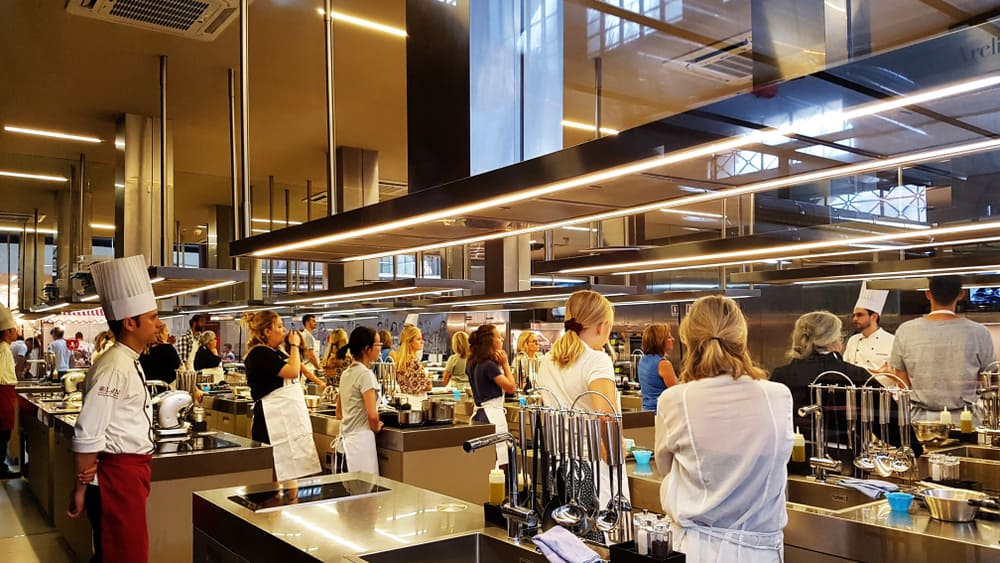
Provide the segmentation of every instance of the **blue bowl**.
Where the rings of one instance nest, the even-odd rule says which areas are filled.
[[[901,492],[890,492],[885,495],[888,501],[891,511],[895,512],[908,513],[913,500],[914,496],[910,494]]]
[[[653,453],[649,450],[636,449],[632,451],[632,453],[638,465],[649,465],[652,454]]]

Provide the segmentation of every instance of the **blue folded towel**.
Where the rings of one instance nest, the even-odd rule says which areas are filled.
[[[900,490],[896,484],[885,481],[873,479],[844,479],[837,482],[839,485],[857,490],[871,498],[876,499],[888,492],[894,492]]]
[[[547,560],[553,563],[599,563],[601,559],[597,553],[585,545],[583,541],[561,526],[555,526],[547,531],[534,537],[533,542],[540,550]]]

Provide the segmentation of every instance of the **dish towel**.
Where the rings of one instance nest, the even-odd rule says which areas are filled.
[[[534,537],[533,541],[550,563],[596,563],[602,561],[597,553],[585,545],[583,541],[561,526],[555,526],[547,531]]]
[[[894,492],[900,490],[896,484],[886,481],[871,479],[843,479],[838,482],[839,485],[857,490],[871,498],[876,499],[888,492]]]

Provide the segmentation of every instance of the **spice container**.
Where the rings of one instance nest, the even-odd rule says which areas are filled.
[[[652,532],[649,536],[649,555],[655,559],[660,560],[666,560],[672,551],[672,533],[666,522],[661,521],[655,524]]]
[[[498,506],[504,502],[506,496],[505,485],[505,475],[503,470],[498,469],[494,469],[490,471],[489,478],[489,503]]]

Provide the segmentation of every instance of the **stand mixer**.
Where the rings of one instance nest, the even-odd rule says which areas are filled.
[[[158,437],[163,438],[175,437],[180,438],[185,438],[190,430],[190,424],[182,420],[194,403],[190,392],[179,390],[170,390],[159,393],[151,399],[154,412],[154,429]]]

